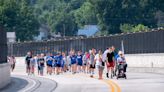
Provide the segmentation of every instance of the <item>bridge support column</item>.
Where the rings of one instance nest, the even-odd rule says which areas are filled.
[[[4,64],[0,64],[0,89],[6,86],[6,85],[10,83],[10,65],[7,63],[2,63]]]
[[[2,28],[0,25],[0,89],[4,87],[8,84],[10,83],[10,66],[8,62],[7,64],[7,46],[6,33]]]

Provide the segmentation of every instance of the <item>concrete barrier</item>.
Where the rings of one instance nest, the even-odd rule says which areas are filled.
[[[127,54],[125,55],[127,63],[128,63],[128,71],[131,72],[147,72],[160,73],[164,74],[164,53],[158,54],[160,53],[155,53],[153,54]]]
[[[155,53],[157,54],[129,54],[125,55],[127,62],[130,68],[131,67],[141,67],[156,68],[164,68],[164,54],[162,53],[163,54],[159,54]]]
[[[7,63],[2,63],[4,64],[0,64],[0,89],[4,87],[9,84],[11,80],[10,79],[10,65]]]

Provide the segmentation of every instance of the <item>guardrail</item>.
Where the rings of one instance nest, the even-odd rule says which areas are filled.
[[[15,43],[9,43],[8,46],[8,55],[22,56],[26,55],[26,52],[30,51],[34,53],[34,54],[45,53],[52,52],[50,53],[59,52],[69,52],[71,48],[75,49],[76,50],[88,51],[88,50],[93,48],[98,49],[104,50],[108,47],[113,45],[114,46],[118,49],[121,49],[121,43],[123,40],[124,46],[124,50],[126,54],[146,53],[164,53],[164,30],[162,29],[158,30],[157,30],[145,32],[132,33],[122,34],[117,34],[108,36],[92,37],[87,38],[83,37],[77,38],[61,39],[53,41],[34,42]]]

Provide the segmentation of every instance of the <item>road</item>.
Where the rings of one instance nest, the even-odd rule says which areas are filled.
[[[0,92],[164,92],[164,75],[160,74],[146,73],[134,73],[128,72],[127,75],[127,79],[119,79],[117,80],[116,78],[112,79],[107,79],[104,75],[104,80],[98,80],[96,76],[96,73],[94,78],[90,78],[88,74],[85,74],[81,73],[73,75],[70,73],[69,72],[64,74],[58,75],[45,75],[42,77],[37,75],[37,74],[34,76],[27,76],[27,74],[25,72],[25,67],[23,63],[17,62],[16,69],[11,74],[11,84],[4,88],[0,90]]]

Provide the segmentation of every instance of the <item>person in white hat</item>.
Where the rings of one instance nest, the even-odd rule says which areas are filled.
[[[118,65],[121,61],[124,65],[124,72],[126,72],[127,65],[125,57],[122,51],[120,51],[118,52],[119,56],[117,59],[117,63]]]

